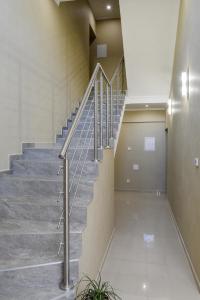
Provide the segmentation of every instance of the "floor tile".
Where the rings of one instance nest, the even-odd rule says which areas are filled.
[[[175,227],[170,216],[169,204],[165,196],[157,197],[153,194],[128,192],[116,192],[117,209],[116,220],[116,231],[102,271],[102,276],[104,280],[108,280],[123,300],[200,300],[200,295],[198,292],[195,282]]]

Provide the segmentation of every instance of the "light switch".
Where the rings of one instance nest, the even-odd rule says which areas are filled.
[[[126,182],[127,183],[129,184],[130,183],[130,179],[127,179]]]
[[[131,151],[132,149],[132,147],[130,146],[128,146],[128,151]]]
[[[133,164],[133,169],[134,171],[138,171],[140,168],[141,167],[137,164]]]

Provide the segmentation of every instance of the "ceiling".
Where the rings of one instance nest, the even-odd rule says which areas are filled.
[[[115,19],[120,18],[120,11],[119,4],[119,0],[88,0],[89,3],[95,16],[95,20]],[[112,9],[111,10],[107,10],[106,7],[107,5],[111,5],[112,7]]]

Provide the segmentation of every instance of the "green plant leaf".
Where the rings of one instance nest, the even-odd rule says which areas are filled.
[[[99,278],[96,280],[91,279],[90,277],[86,275],[81,279],[77,285],[76,295],[76,299],[85,300],[121,300],[121,298],[117,295],[112,287],[109,282],[103,282],[102,279],[101,275],[99,273]],[[78,291],[81,283],[84,283],[85,285],[85,289],[78,294]]]

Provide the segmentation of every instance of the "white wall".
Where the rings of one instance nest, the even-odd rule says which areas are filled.
[[[0,1],[0,170],[8,169],[9,165],[8,154],[21,153],[21,142],[53,142],[56,134],[60,130],[70,113],[78,103],[88,82],[89,72],[89,23],[94,26],[94,19],[86,0],[82,1],[67,2],[59,7],[51,0],[10,0],[8,1]]]
[[[125,56],[128,87],[128,101],[137,103],[138,102],[163,102],[168,99],[171,79],[175,44],[179,7],[179,0],[120,0],[120,4],[122,24],[123,39]]]

